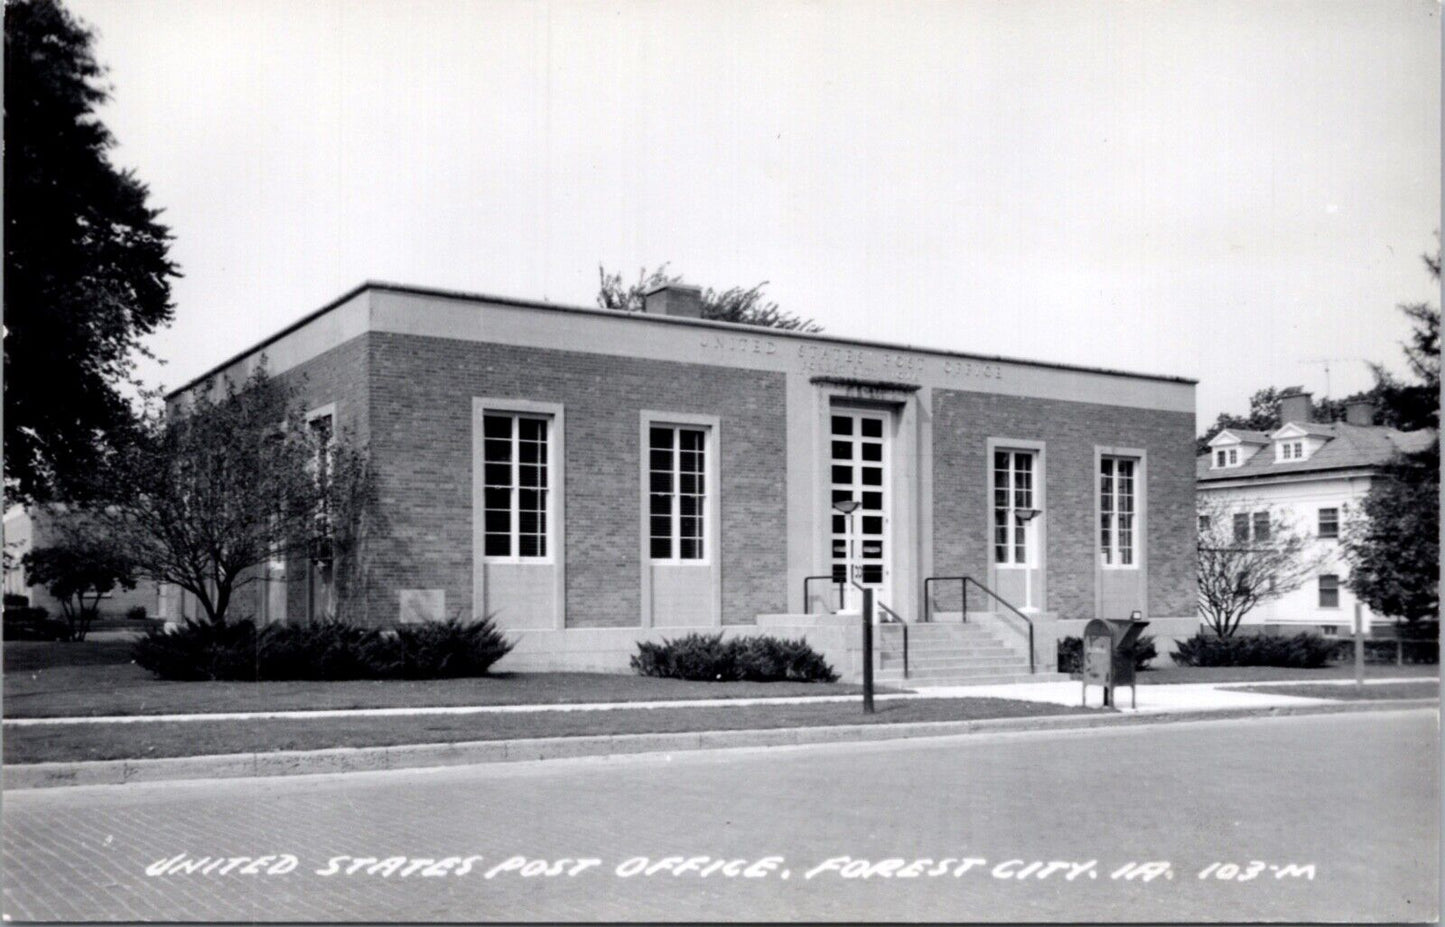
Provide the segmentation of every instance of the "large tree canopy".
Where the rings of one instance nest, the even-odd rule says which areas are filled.
[[[721,292],[708,287],[703,293],[703,318],[713,320],[813,333],[823,331],[813,320],[799,317],[780,309],[776,302],[766,299],[763,295],[764,280],[750,288],[735,287]],[[649,272],[644,268],[639,270],[637,281],[626,285],[620,273],[610,273],[599,265],[600,284],[596,303],[601,308],[635,312],[643,309],[645,294],[660,286],[682,282],[682,276],[668,273],[666,263]]]
[[[109,94],[92,48],[92,34],[54,0],[21,0],[5,5],[5,259],[4,424],[7,490],[24,498],[43,498],[69,492],[67,475],[90,468],[110,436],[131,426],[131,408],[119,389],[131,374],[136,353],[145,353],[141,338],[171,321],[170,279],[179,274],[168,256],[170,233],[147,203],[148,191],[132,172],[115,168],[107,155],[115,140],[95,114]]]
[[[1405,621],[1439,618],[1439,516],[1440,510],[1439,439],[1430,447],[1415,455],[1402,455],[1387,466],[1372,481],[1361,512],[1347,523],[1343,543],[1351,565],[1348,587],[1376,613]]]

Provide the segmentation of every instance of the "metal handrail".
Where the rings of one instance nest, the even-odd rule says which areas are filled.
[[[948,582],[957,581],[961,583],[963,598],[966,603],[967,593],[966,584],[970,577],[964,576],[954,577],[929,577],[924,580],[924,591],[925,597],[924,622],[932,622],[932,596],[930,592],[930,584],[937,582]],[[967,611],[965,603],[962,621],[967,622]]]
[[[965,576],[963,586],[963,612],[965,622],[967,613],[967,587],[970,582],[1025,622],[1028,626],[1029,640],[1030,674],[1036,673],[1034,649],[1035,651],[1034,623],[1024,614],[989,588],[970,576]]]
[[[805,577],[804,582],[803,581],[805,614],[811,614],[811,599],[809,593],[809,584],[814,581],[819,580],[827,580],[832,584],[836,583],[839,589],[839,606],[841,609],[843,602],[843,595],[844,583],[835,581],[831,575],[816,575]]]
[[[905,680],[910,677],[909,658],[909,630],[908,623],[901,618],[896,612],[881,602],[875,602],[876,606],[888,614],[893,616],[894,621],[880,623],[892,627],[896,626],[901,629],[903,649],[903,676]]]

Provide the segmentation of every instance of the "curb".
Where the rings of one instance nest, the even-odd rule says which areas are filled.
[[[10,790],[187,780],[247,778],[390,770],[721,749],[772,747],[944,737],[973,734],[1076,730],[1250,718],[1390,711],[1439,706],[1438,700],[1429,698],[1323,703],[1305,705],[1135,714],[1053,715],[962,721],[862,724],[813,727],[584,736],[276,752],[264,752],[169,758],[39,763],[3,766],[3,789]]]

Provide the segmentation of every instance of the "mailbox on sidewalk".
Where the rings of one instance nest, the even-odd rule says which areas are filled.
[[[1090,684],[1103,687],[1103,706],[1114,706],[1114,687],[1128,685],[1131,689],[1131,707],[1137,706],[1137,689],[1135,675],[1134,644],[1149,622],[1132,618],[1127,620],[1105,619],[1093,619],[1086,625],[1083,636],[1082,661],[1083,703],[1087,705],[1087,689]]]

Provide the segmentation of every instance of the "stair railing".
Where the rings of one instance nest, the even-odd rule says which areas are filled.
[[[933,598],[930,584],[942,582],[952,582],[956,581],[961,583],[962,596],[965,603],[963,611],[963,621],[967,622],[967,611],[966,607],[967,591],[966,585],[969,577],[965,576],[949,577],[941,577],[937,576],[925,578],[924,583],[925,606],[923,622],[932,622]]]
[[[837,585],[839,597],[839,609],[843,607],[845,582],[835,581],[832,575],[816,575],[806,577],[803,582],[804,604],[804,614],[811,614],[811,598],[809,592],[811,582],[819,580],[827,580],[831,584]]]
[[[1021,611],[983,584],[970,576],[964,577],[963,590],[963,615],[966,622],[968,607],[968,600],[967,591],[970,583],[1002,605],[1025,623],[1028,629],[1030,674],[1036,674],[1035,659],[1035,642],[1034,623]]]
[[[882,619],[880,623],[900,627],[902,637],[903,675],[904,679],[909,679],[909,630],[908,623],[892,609],[880,601],[876,601],[874,605],[889,617]]]

